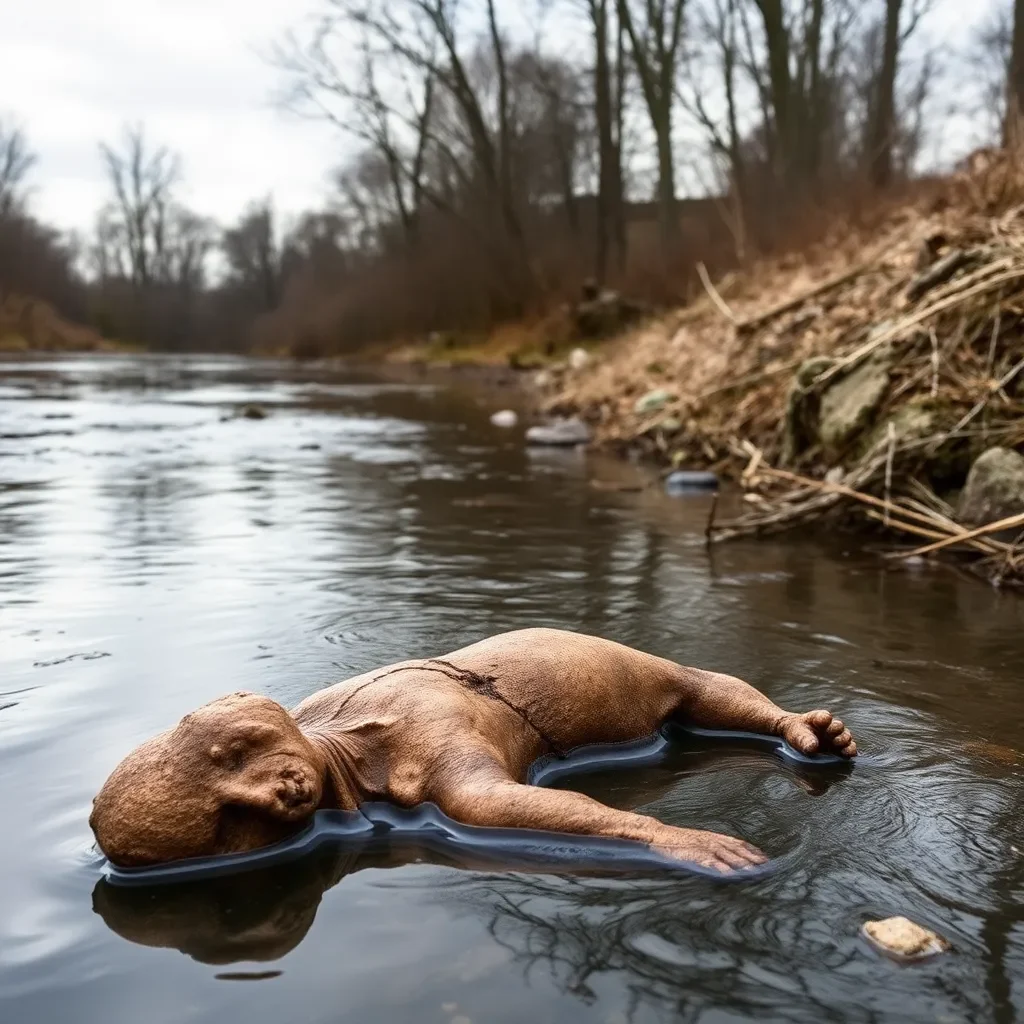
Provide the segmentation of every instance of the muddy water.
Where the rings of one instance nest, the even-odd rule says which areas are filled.
[[[379,383],[239,361],[84,360],[0,363],[0,1019],[12,1022],[468,1022],[1011,1021],[1024,1010],[1024,838],[1022,824],[1024,602],[945,572],[893,573],[835,547],[796,540],[703,551],[704,504],[594,488],[593,477],[628,482],[636,471],[564,454],[528,455],[519,435],[490,428],[487,404],[446,386]],[[849,777],[822,784],[759,752],[681,752],[663,767],[592,777],[579,785],[617,806],[644,808],[669,822],[740,833],[781,860],[770,878],[730,886],[682,876],[570,877],[434,861],[413,848],[355,858],[328,851],[286,869],[199,886],[124,896],[103,886],[86,822],[91,797],[121,755],[201,702],[242,687],[293,703],[323,684],[389,661],[442,652],[504,629],[543,624],[597,632],[672,658],[742,675],[791,708],[829,706],[854,726],[867,758]],[[857,936],[863,920],[902,912],[941,931],[955,947],[944,959],[907,969],[878,957]],[[261,402],[272,415],[262,422],[230,418],[244,402]]]

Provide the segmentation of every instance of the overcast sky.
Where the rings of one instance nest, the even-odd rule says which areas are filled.
[[[183,156],[187,188],[182,198],[200,212],[222,219],[231,218],[252,198],[272,193],[280,209],[293,212],[322,202],[326,194],[326,172],[339,161],[344,143],[325,125],[296,119],[278,110],[272,100],[281,78],[264,57],[274,42],[310,10],[313,0],[25,0],[6,4],[0,34],[0,114],[12,114],[23,123],[40,161],[34,173],[33,209],[42,217],[67,228],[89,228],[105,194],[97,142],[116,139],[125,122],[144,121],[149,139],[171,146]],[[990,6],[1010,0],[936,0],[939,8],[931,31],[952,46],[961,45]],[[524,2],[505,0],[521,10]]]

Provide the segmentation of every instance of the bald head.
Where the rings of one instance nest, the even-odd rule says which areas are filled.
[[[321,800],[325,770],[322,758],[285,709],[269,698],[238,692],[208,704],[183,718],[175,728],[154,738],[136,749],[116,768],[95,799],[90,823],[101,849],[114,864],[129,867],[256,849],[293,835],[314,814]]]

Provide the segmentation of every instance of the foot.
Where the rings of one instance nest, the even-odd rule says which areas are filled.
[[[793,748],[807,755],[822,754],[832,754],[853,759],[857,753],[857,746],[850,731],[841,720],[834,718],[827,710],[817,710],[808,713],[787,715],[781,720],[778,732]]]
[[[737,838],[710,832],[666,827],[665,833],[651,848],[673,859],[688,862],[726,874],[730,874],[765,864],[769,859],[761,850]]]

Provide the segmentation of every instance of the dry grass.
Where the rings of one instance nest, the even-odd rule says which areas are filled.
[[[0,352],[13,353],[33,351],[102,351],[118,347],[89,328],[69,322],[62,317],[47,303],[14,295],[0,295]]]

